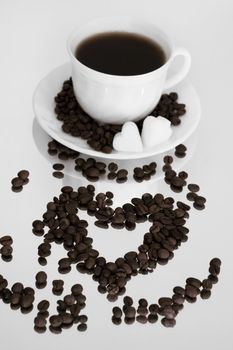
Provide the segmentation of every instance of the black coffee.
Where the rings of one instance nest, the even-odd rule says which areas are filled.
[[[75,55],[78,60],[85,65],[97,71],[109,74],[126,76],[131,75],[137,75],[147,73],[157,69],[163,65],[166,59],[165,54],[160,45],[151,39],[145,36],[133,33],[119,32],[109,32],[94,35],[82,41],[76,50]]]

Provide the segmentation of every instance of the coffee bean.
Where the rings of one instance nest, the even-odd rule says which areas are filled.
[[[201,189],[200,188],[197,184],[190,184],[189,183],[188,188],[190,191],[191,192],[197,192]]]
[[[173,292],[180,295],[184,296],[185,294],[185,289],[179,286],[177,286],[173,288]]]
[[[34,297],[35,293],[35,290],[33,288],[29,287],[25,287],[23,291],[24,294],[27,295],[33,295]]]
[[[53,280],[52,283],[53,287],[52,290],[53,294],[57,295],[61,295],[63,291],[64,281],[62,280]]]
[[[17,177],[16,177],[12,179],[11,184],[12,184],[14,188],[21,188],[23,185],[23,180],[21,178]]]
[[[118,165],[116,163],[112,162],[110,164],[109,162],[108,169],[110,172],[116,172],[118,169]]]
[[[49,329],[51,332],[52,333],[56,334],[60,334],[62,332],[62,328],[60,327],[54,327],[51,325],[50,324]]]
[[[65,326],[69,326],[73,324],[73,316],[70,314],[66,312],[67,313],[63,313],[61,316],[62,320],[62,325]]]
[[[213,284],[212,284],[211,280],[207,279],[205,279],[202,281],[202,285],[203,289],[209,290],[212,289]]]
[[[21,300],[20,298],[20,303],[22,308],[27,309],[31,307],[34,301],[34,295],[26,294],[28,295],[22,295]]]
[[[71,293],[75,296],[76,296],[82,293],[83,289],[83,288],[80,284],[77,284],[73,285],[71,289]]]
[[[82,332],[87,330],[87,326],[86,323],[83,323],[79,324],[77,328],[79,332],[80,330]]]
[[[157,314],[159,310],[159,306],[156,304],[151,304],[149,307],[149,311],[151,314],[156,315]]]
[[[208,279],[213,283],[211,284],[216,284],[218,281],[218,277],[216,276],[214,276],[210,274],[208,277]]]
[[[64,301],[67,306],[69,306],[73,305],[76,301],[75,297],[72,295],[67,295],[64,297]]]
[[[173,162],[173,157],[168,155],[164,157],[163,160],[165,164],[172,164]]]
[[[10,245],[5,245],[3,246],[2,246],[0,250],[0,254],[4,257],[10,257],[12,255],[13,249]]]
[[[129,296],[125,296],[123,299],[124,304],[128,306],[132,306],[133,304],[133,299]]]
[[[35,277],[36,281],[36,285],[38,289],[38,287],[40,288],[44,288],[46,286],[47,280],[47,275],[44,271],[39,271],[36,275]]]
[[[115,318],[121,318],[122,316],[122,310],[118,307],[114,307],[112,310],[113,314]]]
[[[175,147],[176,152],[181,153],[185,153],[187,150],[186,146],[182,144],[180,144]]]
[[[181,305],[183,304],[185,300],[183,296],[179,294],[174,294],[172,298],[174,303],[174,304]]]
[[[167,259],[169,256],[169,251],[165,249],[159,249],[158,252],[158,257],[162,259]]]
[[[184,171],[180,171],[182,172],[179,172],[178,176],[183,179],[184,179],[184,180],[188,178],[188,173]]]
[[[209,271],[212,276],[216,276],[217,277],[219,275],[220,271],[220,267],[217,265],[210,265],[209,270]]]
[[[120,325],[122,322],[121,318],[115,317],[117,316],[112,316],[112,320],[113,324],[118,325]]]
[[[64,169],[64,165],[60,163],[57,163],[53,164],[53,169],[57,171],[60,171]]]
[[[199,293],[198,289],[192,285],[187,285],[185,289],[185,295],[191,298],[196,298]]]
[[[195,204],[198,206],[203,206],[204,204],[205,202],[206,204],[206,199],[202,196],[197,196],[195,199]]]
[[[221,260],[218,258],[214,258],[210,261],[210,265],[216,266],[220,267],[221,265]]]
[[[190,201],[195,201],[196,197],[197,199],[197,194],[193,192],[189,192],[188,194],[187,192],[186,198]]]
[[[136,314],[136,311],[134,307],[132,306],[127,306],[125,309],[124,314],[125,312],[125,317],[130,318],[134,318]]]
[[[58,171],[55,171],[51,174],[56,178],[60,179],[64,178],[64,174],[62,172]]]
[[[196,201],[197,198],[195,198],[194,202],[193,207],[198,210],[202,210],[205,209],[205,205],[203,204],[198,204]]]
[[[13,241],[12,237],[8,235],[5,236],[1,237],[0,238],[0,244],[4,246],[7,246],[12,245]]]
[[[142,315],[138,315],[136,318],[137,322],[138,322],[142,324],[148,323],[147,322],[147,317]]]
[[[166,319],[171,319],[175,318],[176,315],[174,310],[173,310],[172,306],[168,305],[167,305],[163,307],[162,308],[162,309],[160,313],[164,316],[165,316]]]
[[[40,312],[44,312],[47,311],[50,305],[49,301],[45,300],[41,300],[38,304],[37,307]]]
[[[61,326],[62,324],[62,317],[59,315],[52,315],[49,319],[50,323],[52,327],[57,328]]]
[[[11,289],[13,293],[16,293],[21,294],[23,291],[24,287],[22,283],[18,282],[17,282],[13,284]]]
[[[43,328],[46,327],[47,320],[43,317],[42,316],[39,316],[35,317],[34,321],[35,327],[39,328]]]
[[[198,279],[191,277],[186,279],[186,284],[190,285],[198,289],[201,287],[201,281]]]
[[[149,323],[152,323],[153,324],[157,322],[158,320],[158,315],[156,314],[149,314],[147,318]]]
[[[82,323],[86,323],[88,321],[88,317],[85,315],[80,315],[78,318],[78,322]]]
[[[176,325],[176,321],[173,317],[173,319],[162,318],[161,322],[163,326],[168,327],[174,327]]]
[[[17,175],[18,175],[18,177],[24,181],[28,179],[29,175],[29,171],[27,170],[23,170],[19,171]]]
[[[200,294],[201,298],[204,299],[208,299],[211,295],[211,291],[208,289],[203,289]]]
[[[173,301],[172,300],[171,298],[165,297],[161,297],[161,299],[160,297],[158,301],[159,305],[161,305],[163,307],[171,305]]]

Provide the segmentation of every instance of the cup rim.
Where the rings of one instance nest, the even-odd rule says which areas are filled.
[[[117,80],[121,80],[132,79],[137,80],[141,78],[148,78],[155,74],[155,73],[159,72],[169,65],[172,58],[174,46],[172,41],[164,31],[149,21],[144,20],[138,17],[128,16],[107,16],[103,17],[97,17],[80,25],[77,26],[72,30],[67,39],[66,46],[68,53],[73,61],[81,67],[83,72],[90,73],[94,76],[101,78],[109,79],[109,78]],[[98,71],[91,68],[87,66],[78,60],[73,53],[71,49],[71,43],[76,33],[86,26],[97,21],[109,20],[110,19],[114,20],[119,19],[123,19],[147,24],[152,26],[165,37],[170,50],[170,54],[165,63],[160,67],[150,72],[145,73],[136,75],[118,75],[110,74]]]

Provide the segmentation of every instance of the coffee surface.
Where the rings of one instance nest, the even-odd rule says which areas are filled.
[[[108,32],[94,35],[83,40],[77,47],[75,53],[76,58],[82,63],[88,67],[100,72],[115,75],[127,76],[144,74],[155,70],[161,67],[165,63],[166,59],[165,54],[160,45],[151,39],[145,36],[133,33],[121,32]]]

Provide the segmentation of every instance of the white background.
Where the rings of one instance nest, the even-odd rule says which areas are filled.
[[[177,44],[185,46],[191,53],[193,60],[189,77],[200,96],[202,107],[202,118],[199,130],[199,140],[195,153],[184,169],[189,172],[191,181],[200,183],[201,193],[208,198],[207,209],[202,212],[192,211],[187,225],[190,229],[189,240],[176,252],[175,257],[167,266],[159,267],[152,275],[135,277],[127,286],[127,293],[137,300],[143,296],[153,303],[161,296],[171,295],[173,286],[183,284],[187,276],[207,277],[209,260],[216,255],[222,259],[222,270],[219,283],[213,288],[212,297],[207,301],[200,300],[195,304],[186,304],[184,309],[177,318],[177,326],[173,329],[166,329],[159,324],[151,325],[114,326],[110,321],[112,304],[96,291],[97,285],[88,275],[81,276],[74,268],[71,274],[64,277],[67,293],[72,283],[79,282],[83,284],[87,299],[88,331],[84,334],[76,331],[76,327],[66,330],[60,335],[54,335],[49,332],[41,336],[33,331],[33,321],[36,311],[24,316],[18,311],[12,311],[7,304],[0,303],[0,346],[6,350],[21,349],[64,348],[68,346],[76,348],[119,349],[149,347],[157,348],[231,350],[233,346],[232,321],[233,279],[232,256],[233,235],[232,228],[232,131],[233,125],[232,116],[233,6],[232,0],[182,0],[169,1],[143,0],[54,1],[50,0],[31,1],[0,0],[0,69],[1,123],[0,150],[1,154],[0,197],[0,235],[11,234],[14,239],[14,260],[8,264],[0,260],[0,273],[4,274],[11,284],[18,280],[29,286],[34,284],[34,275],[39,269],[36,256],[40,239],[31,234],[31,222],[42,215],[47,202],[60,191],[61,181],[51,177],[51,159],[46,156],[46,136],[34,125],[35,139],[32,132],[34,118],[31,105],[33,92],[39,80],[52,69],[68,60],[65,44],[67,36],[74,27],[96,16],[124,14],[138,15],[150,20],[168,32]],[[127,251],[137,247],[149,225],[138,225],[137,231],[103,231],[90,224],[90,234],[94,239],[94,244],[110,261]],[[65,256],[61,249],[53,249],[46,270],[49,276],[47,289],[38,292],[36,301],[47,296],[51,302],[52,313],[55,309],[55,299],[51,293],[51,279],[60,277],[56,270],[58,257]],[[30,170],[30,182],[19,195],[10,191],[10,181],[22,167]],[[163,182],[148,184],[147,191],[153,193],[159,191],[172,196],[168,187]],[[140,189],[138,185],[127,192],[127,187],[114,187],[115,198],[124,191],[127,201]],[[81,184],[78,180],[72,179],[76,187]],[[65,178],[64,183],[69,184],[71,179]],[[185,194],[175,196],[184,199]],[[79,217],[85,217],[82,211]]]

